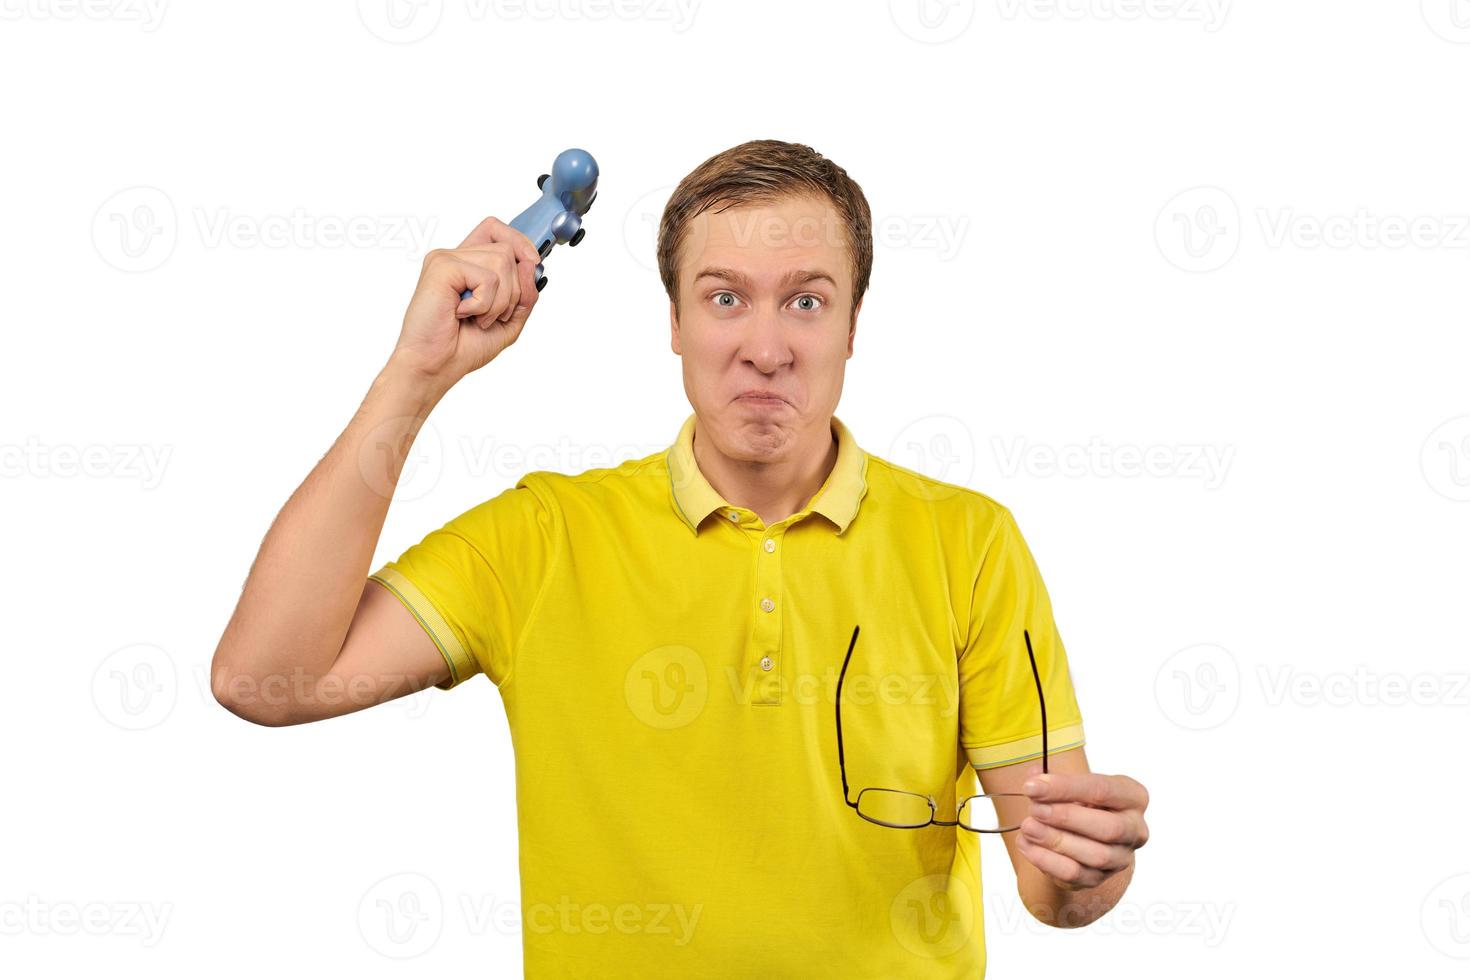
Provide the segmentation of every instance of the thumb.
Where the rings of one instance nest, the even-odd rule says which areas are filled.
[[[1024,777],[1022,781],[1023,787],[1035,777],[1043,775],[1043,768],[1038,759],[1038,761],[1026,765],[1023,771]],[[1025,795],[1031,795],[1029,792]]]

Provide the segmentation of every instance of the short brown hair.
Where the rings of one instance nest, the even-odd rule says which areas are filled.
[[[847,235],[853,274],[853,316],[869,284],[873,255],[870,207],[860,187],[842,168],[807,145],[768,139],[744,142],[707,159],[686,176],[675,189],[662,214],[658,235],[657,256],[660,275],[671,302],[678,306],[678,255],[687,235],[688,223],[695,217],[718,204],[717,213],[729,207],[747,204],[765,204],[782,197],[809,194],[830,200]]]

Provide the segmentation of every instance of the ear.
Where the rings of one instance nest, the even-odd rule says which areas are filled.
[[[676,304],[671,299],[670,304],[671,340],[671,347],[674,354],[682,356],[680,345],[679,329]]]
[[[849,331],[847,350],[847,357],[849,358],[853,355],[857,316],[861,310],[863,301],[859,301],[858,305],[854,310],[852,316],[852,320]]]

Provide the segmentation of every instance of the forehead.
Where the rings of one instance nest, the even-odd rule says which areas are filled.
[[[766,272],[776,275],[793,266],[822,269],[837,277],[850,277],[847,234],[836,208],[825,197],[785,196],[767,203],[723,207],[718,204],[690,220],[681,250],[680,275],[691,280],[702,269],[711,266],[745,271],[758,280]]]

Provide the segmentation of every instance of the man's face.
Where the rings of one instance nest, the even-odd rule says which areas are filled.
[[[724,455],[737,460],[781,462],[815,431],[825,433],[841,394],[846,359],[852,355],[854,333],[851,260],[844,229],[832,204],[821,198],[793,195],[768,204],[729,208],[719,213],[704,212],[691,221],[679,257],[679,305],[671,305],[672,350],[682,357],[685,390],[699,419],[699,438],[709,438]],[[775,399],[744,396],[751,389],[775,392]]]

